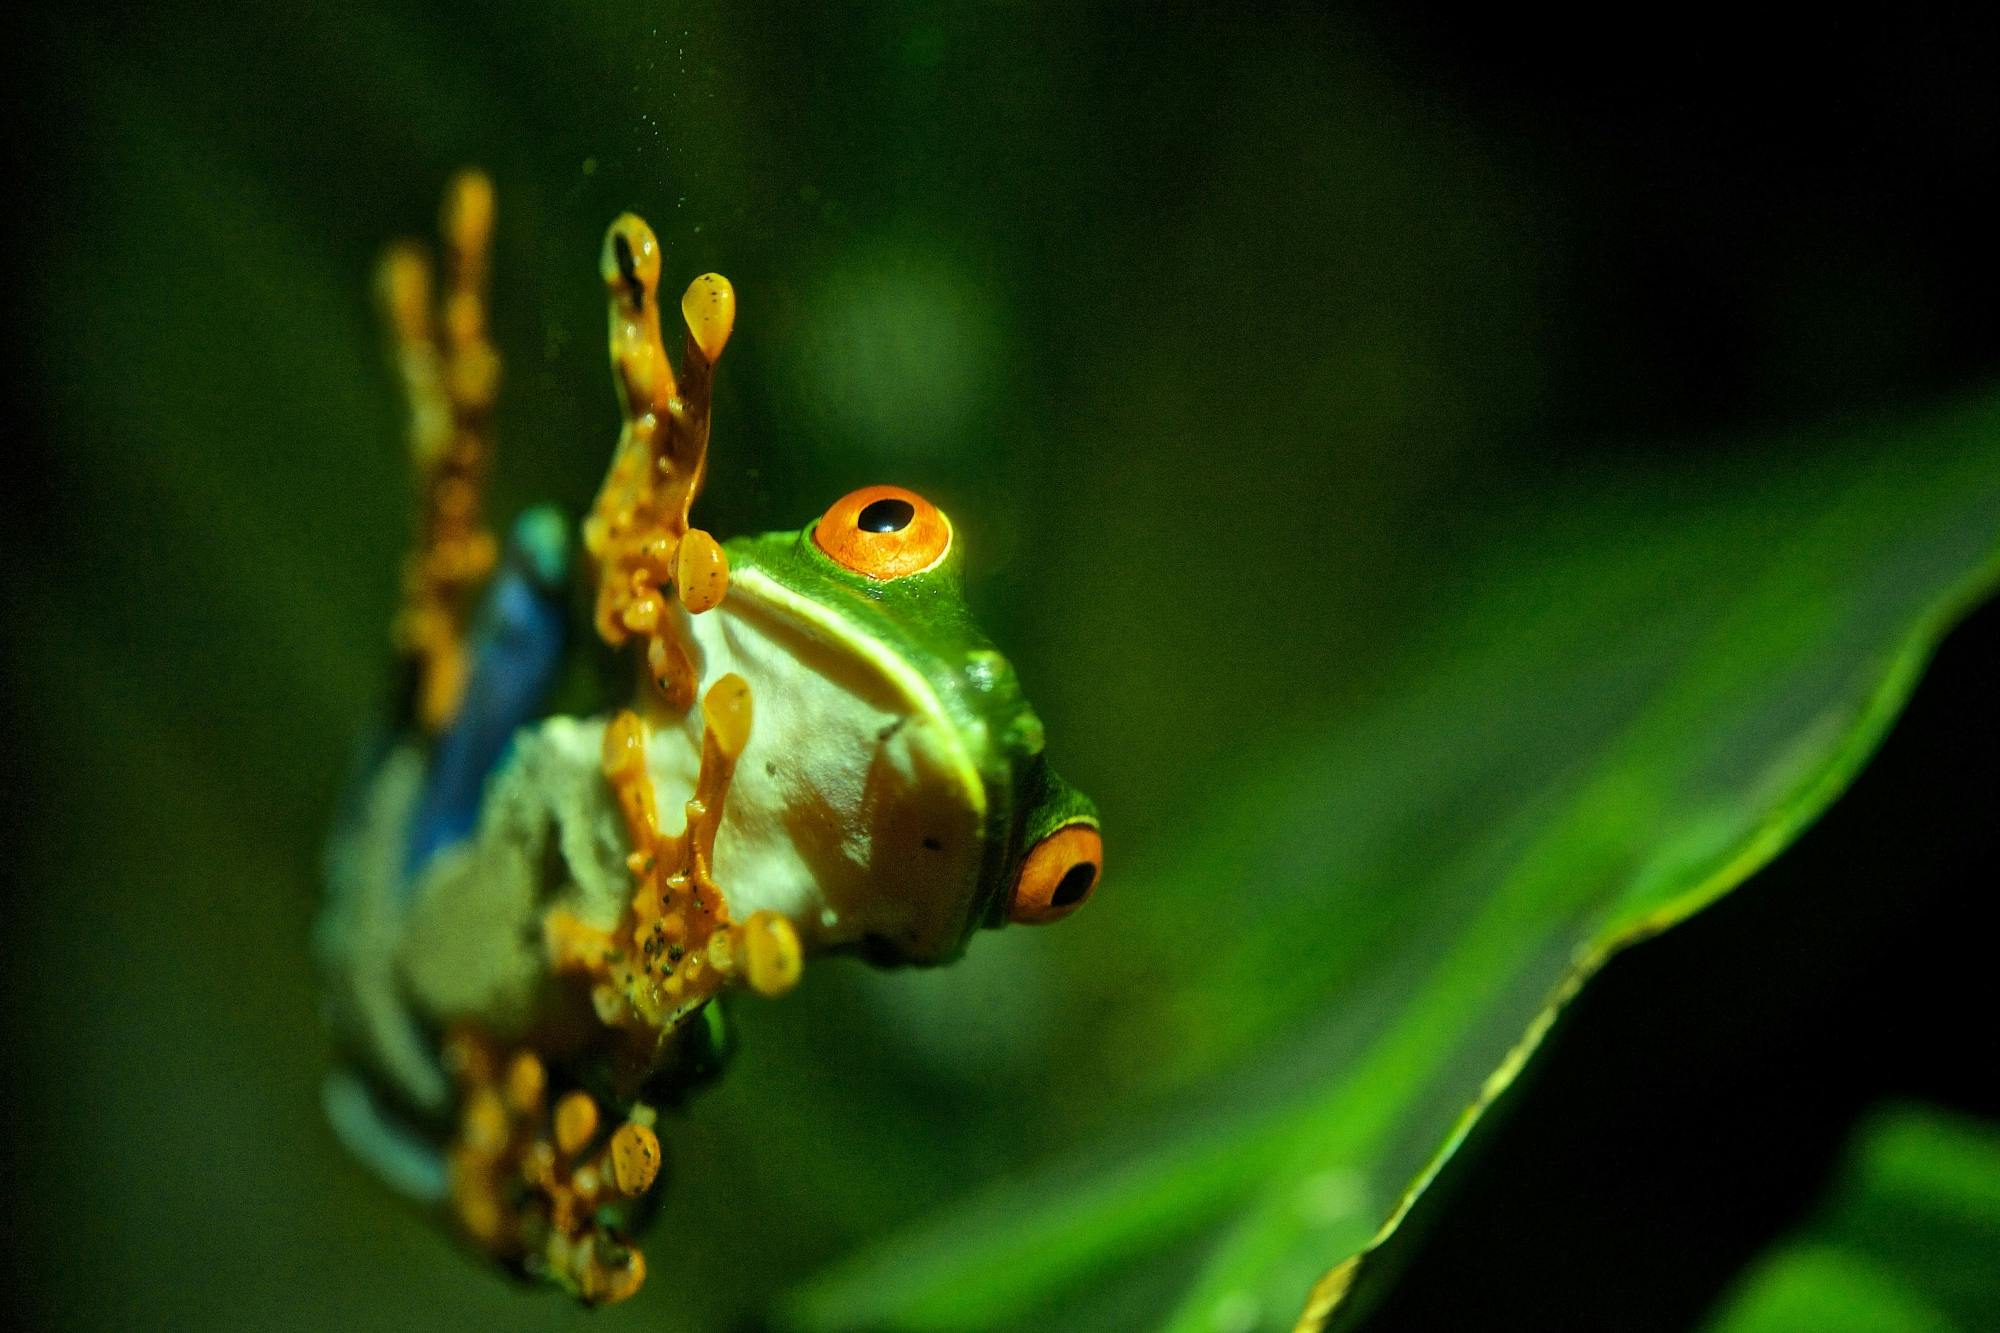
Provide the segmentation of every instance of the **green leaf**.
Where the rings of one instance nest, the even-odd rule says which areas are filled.
[[[1044,1312],[1113,1277],[1151,1289],[1169,1328],[1287,1328],[1317,1281],[1309,1326],[1326,1317],[1492,1100],[1512,1081],[1563,1003],[1615,952],[1686,917],[1769,862],[1844,788],[1886,732],[1944,630],[1991,589],[2000,566],[2000,406],[1991,400],[1916,423],[1793,442],[1780,469],[1756,476],[1721,464],[1606,472],[1532,512],[1509,515],[1469,565],[1479,571],[1415,641],[1377,698],[1252,775],[1240,775],[1194,850],[1117,891],[1146,899],[1145,933],[1122,942],[1130,956],[1185,959],[1154,1037],[1159,1063],[1187,1071],[1174,1103],[1032,1173],[1001,1181],[836,1267],[800,1292],[789,1313],[801,1328],[986,1327]],[[1258,1052],[1254,1063],[1215,1058],[1226,1045]],[[1106,970],[1144,975],[1129,956]]]
[[[2000,1299],[2000,1127],[1928,1108],[1899,1106],[1880,1110],[1856,1136],[1845,1165],[1815,1215],[1792,1237],[1767,1254],[1720,1304],[1708,1326],[1712,1333],[1760,1333],[1809,1328],[1835,1333],[1864,1329],[1892,1333],[1970,1330],[1988,1326]]]

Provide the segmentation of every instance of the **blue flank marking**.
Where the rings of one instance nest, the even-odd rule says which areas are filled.
[[[500,569],[488,588],[473,633],[473,665],[457,715],[435,744],[424,790],[411,820],[404,886],[406,894],[435,854],[466,838],[475,828],[486,782],[503,762],[519,729],[537,717],[562,661],[567,619],[565,581],[568,565],[567,527],[555,509],[544,507],[525,512],[515,525]]]

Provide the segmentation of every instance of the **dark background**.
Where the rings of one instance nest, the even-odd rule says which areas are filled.
[[[395,398],[376,358],[364,279],[383,238],[424,228],[447,172],[477,160],[500,182],[499,340],[511,359],[499,502],[587,500],[610,437],[592,256],[605,218],[635,206],[667,237],[671,272],[721,268],[747,296],[723,378],[708,520],[719,531],[799,521],[851,485],[909,473],[979,533],[974,603],[1017,660],[1075,775],[1139,847],[1199,813],[1201,763],[1285,725],[1216,709],[1167,653],[1131,649],[1170,620],[1254,695],[1327,660],[1327,693],[1363,690],[1425,568],[1397,550],[1458,540],[1482,490],[1523,491],[1612,455],[1747,452],[1781,427],[1924,403],[1991,383],[2000,354],[1992,196],[2000,190],[2000,91],[1991,23],[1909,7],[1846,21],[1684,8],[1584,21],[1475,6],[1283,7],[1225,15],[1110,6],[618,9],[566,19],[511,5],[98,8],[32,21],[15,52],[17,378],[5,525],[15,871],[6,972],[9,1299],[48,1325],[211,1322],[221,1291],[245,1324],[282,1318],[286,1273],[237,1271],[227,1234],[310,1219],[290,1261],[352,1285],[395,1265],[421,1225],[387,1222],[358,1255],[323,1257],[364,1188],[331,1153],[307,1097],[319,1064],[303,950],[314,853],[350,734],[371,709],[402,501]],[[1966,1015],[1993,1012],[1968,895],[1991,890],[1991,855],[1948,840],[1991,816],[1992,784],[1949,783],[1954,727],[1996,662],[1991,614],[1961,633],[1875,775],[1744,897],[1614,965],[1474,1152],[1384,1322],[1532,1327],[1681,1327],[1810,1193],[1858,1106],[1903,1091],[2000,1113],[1991,1076],[1968,1076]],[[1193,521],[1288,564],[1226,610],[1186,605],[1160,564]],[[1789,968],[1747,966],[1787,924],[1786,875],[1898,883]],[[311,1155],[299,1197],[271,1198],[235,1176],[261,1152]],[[1939,831],[1909,860],[1868,835],[1921,816]],[[1749,1181],[1719,1217],[1695,1175]],[[1228,628],[1283,624],[1277,663]],[[1077,623],[1058,593],[1124,618]],[[1105,682],[1143,708],[1092,709]]]
[[[1559,1023],[1549,1046],[1473,1141],[1461,1170],[1419,1208],[1406,1267],[1369,1328],[1678,1329],[1693,1326],[1716,1300],[1719,1286],[1816,1203],[1859,1115],[1892,1097],[2000,1116],[2000,1069],[1977,1053],[1997,999],[1985,947],[1993,925],[1993,865],[2000,850],[1990,758],[2000,737],[2000,710],[1990,685],[2000,664],[2000,611],[1989,605],[1946,641],[1910,708],[1857,783],[1784,857],[1700,917],[1612,962]]]

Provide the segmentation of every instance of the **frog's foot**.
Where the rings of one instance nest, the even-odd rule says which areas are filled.
[[[558,1283],[587,1304],[610,1304],[630,1298],[645,1281],[644,1257],[619,1230],[627,1209],[655,1185],[662,1156],[650,1108],[641,1106],[609,1136],[603,1135],[598,1105],[586,1091],[570,1091],[547,1108],[547,1071],[533,1051],[517,1051],[503,1061],[489,1042],[463,1031],[450,1038],[445,1053],[459,1087],[460,1122],[448,1162],[449,1198],[455,1217],[467,1235],[489,1253],[528,1274]]]
[[[446,727],[457,711],[468,671],[465,637],[473,594],[495,564],[497,544],[482,520],[483,493],[492,450],[492,410],[500,378],[500,359],[487,337],[487,266],[494,208],[492,185],[482,173],[461,173],[448,188],[440,220],[446,269],[443,295],[434,301],[431,261],[421,246],[406,241],[391,248],[380,265],[378,284],[396,362],[409,400],[411,454],[418,498],[418,515],[413,545],[405,560],[402,601],[395,627],[396,644],[415,669],[415,716],[432,735]]]
[[[727,590],[728,568],[722,548],[709,533],[689,526],[689,509],[705,475],[713,370],[732,332],[736,297],[728,280],[714,273],[695,278],[681,299],[681,313],[687,329],[681,374],[677,381],[662,339],[657,293],[661,259],[655,235],[640,218],[626,213],[611,224],[600,263],[610,300],[610,351],[624,421],[614,459],[584,529],[586,547],[598,565],[595,627],[613,648],[636,638],[644,644],[645,674],[660,700],[679,713],[693,704],[696,678],[676,606],[697,615],[719,604]]]
[[[633,850],[628,858],[635,890],[617,926],[607,933],[562,912],[551,913],[545,926],[554,969],[588,976],[598,1017],[634,1036],[644,1056],[656,1051],[678,1025],[728,984],[741,984],[763,995],[778,995],[795,985],[801,969],[801,945],[793,922],[776,912],[759,911],[735,923],[712,875],[713,848],[731,781],[751,728],[751,698],[748,684],[732,673],[715,682],[703,699],[704,739],[695,791],[686,805],[686,829],[674,836],[659,828],[654,787],[646,765],[646,727],[634,712],[620,713],[605,730],[603,768],[624,817]]]

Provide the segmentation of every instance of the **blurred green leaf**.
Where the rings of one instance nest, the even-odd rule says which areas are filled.
[[[1755,1265],[1719,1306],[1709,1326],[1711,1333],[1777,1333],[1782,1330],[1813,1329],[1833,1333],[1925,1333],[1988,1328],[2000,1297],[2000,1127],[1925,1107],[1899,1106],[1881,1110],[1858,1132],[1838,1177],[1812,1219]]]
[[[1218,1067],[1188,1087],[1179,1110],[1130,1123],[1071,1159],[1001,1183],[872,1248],[805,1289],[790,1309],[800,1327],[986,1327],[1048,1309],[1084,1284],[1139,1270],[1175,1329],[1288,1327],[1317,1279],[1316,1312],[1330,1311],[1357,1272],[1338,1263],[1378,1245],[1537,1045],[1559,1006],[1614,952],[1685,917],[1768,862],[1842,790],[1887,730],[1944,629],[1990,589],[2000,568],[2000,403],[1989,401],[1924,421],[1799,443],[1771,475],[1717,468],[1603,477],[1514,523],[1472,565],[1482,571],[1367,710],[1236,785],[1170,866],[1116,890],[1148,901],[1147,936],[1124,947],[1183,967],[1171,1003],[1256,1057]],[[1173,1065],[1175,1023],[1125,1034]],[[1159,1257],[1200,1235],[1197,1259]]]

